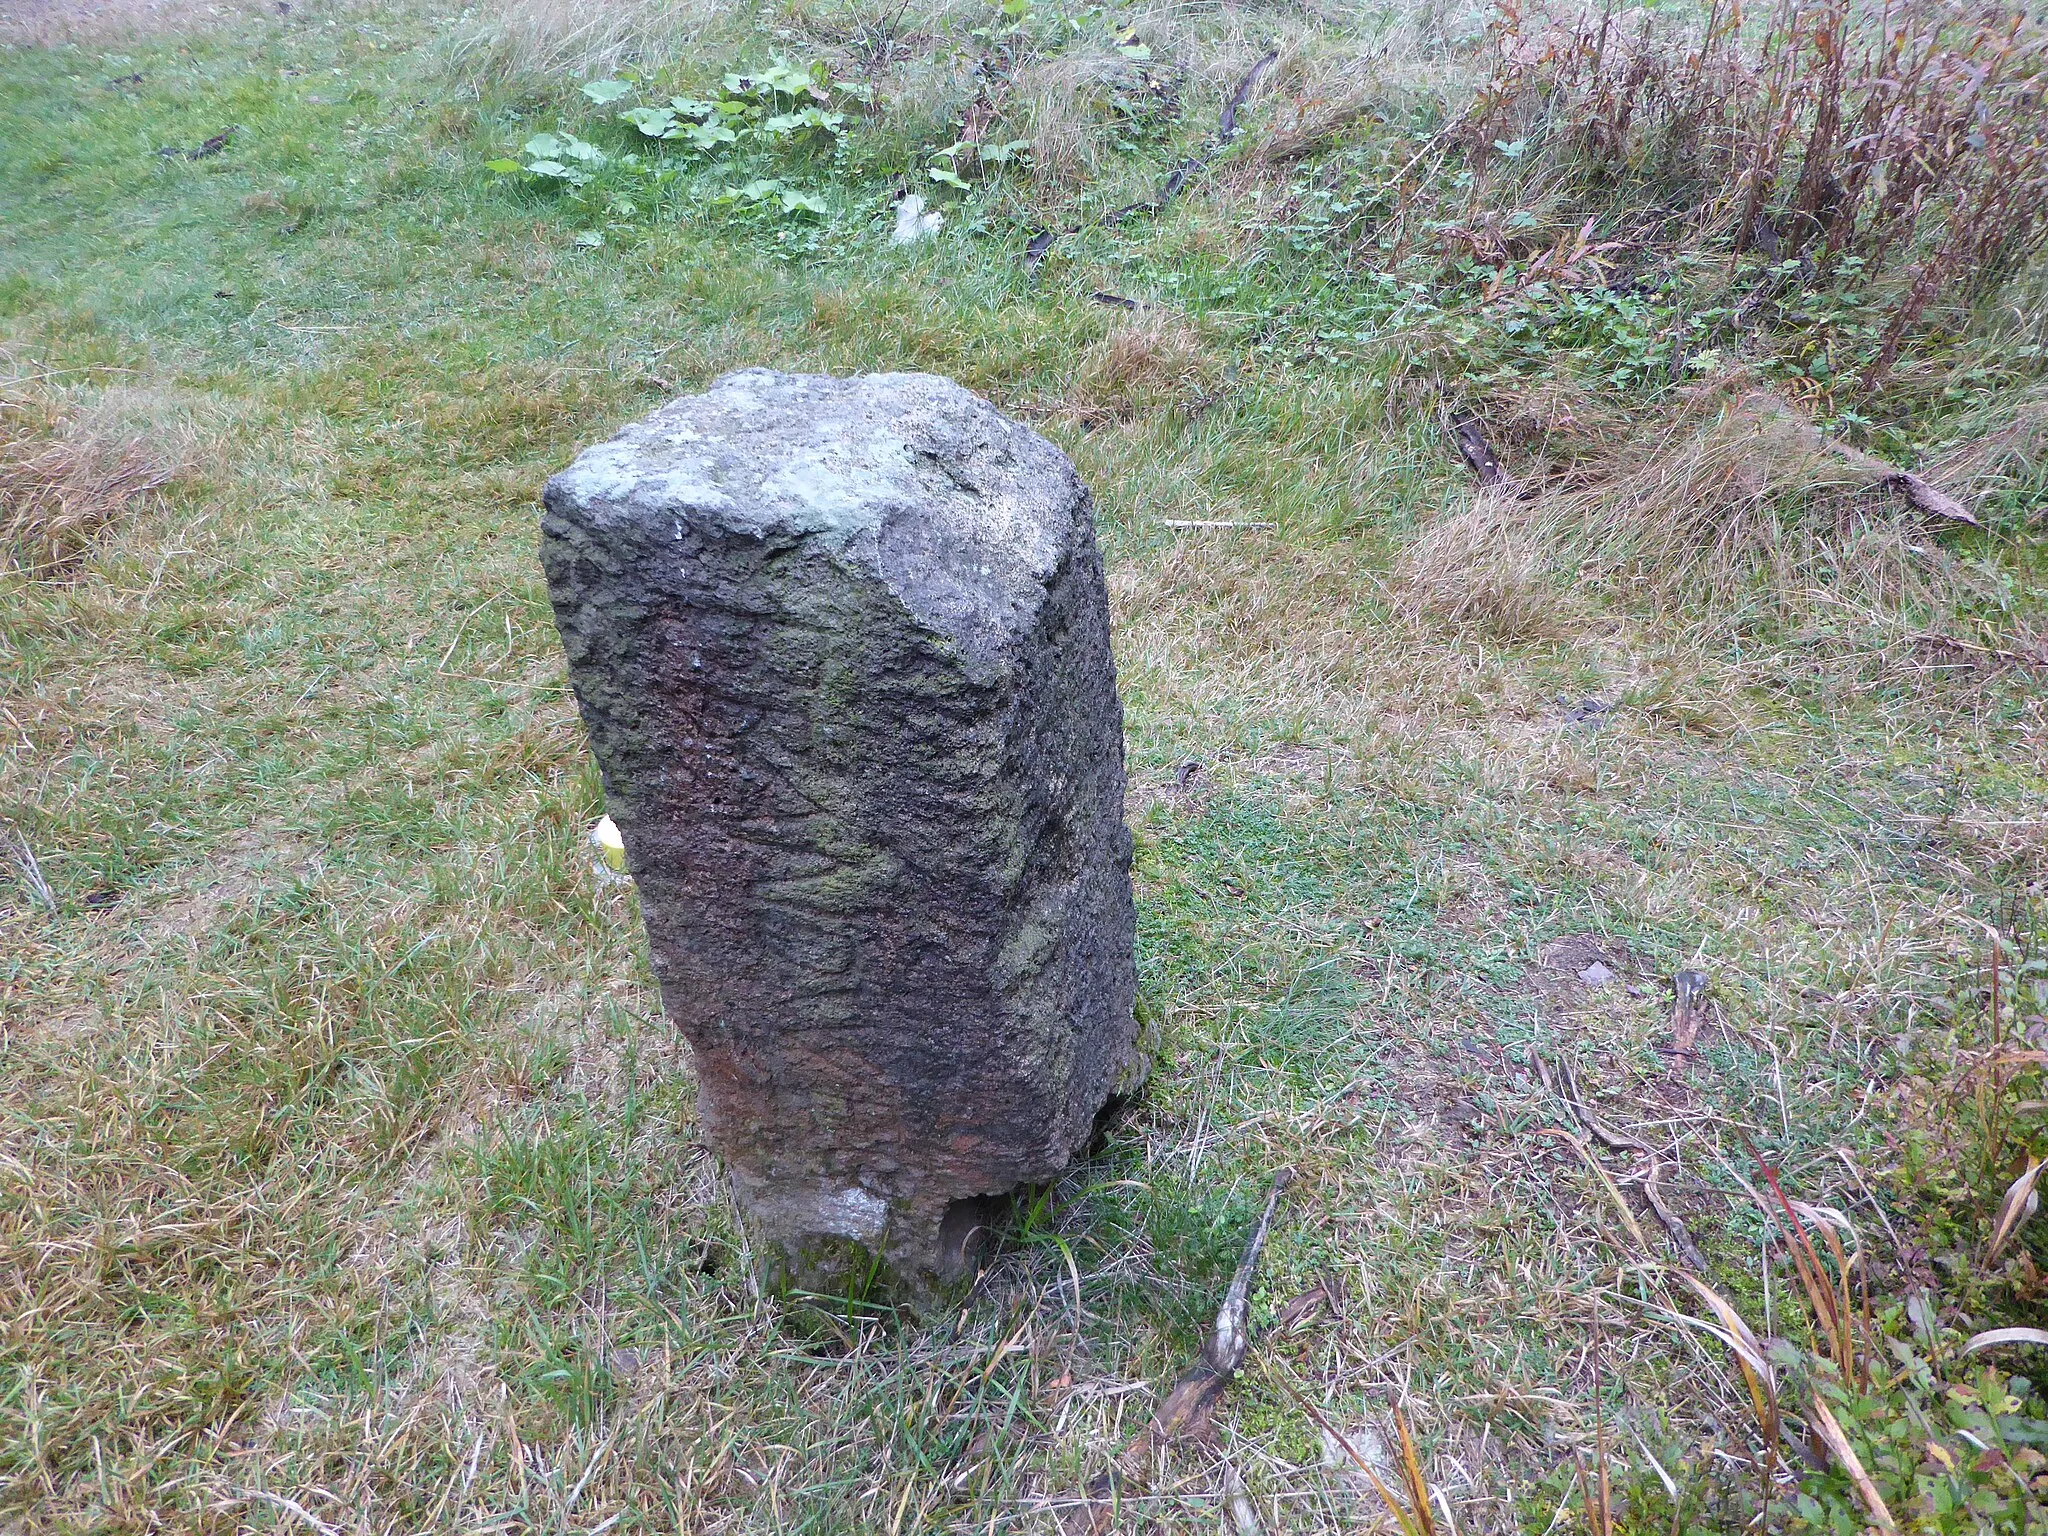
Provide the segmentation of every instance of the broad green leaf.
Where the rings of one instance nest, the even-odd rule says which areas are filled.
[[[715,103],[694,98],[680,97],[672,97],[669,105],[678,116],[695,119],[701,121],[718,111]]]
[[[736,142],[739,136],[733,129],[721,123],[709,123],[682,127],[679,136],[697,149],[708,152],[718,145]]]
[[[569,179],[574,174],[566,164],[550,159],[541,159],[530,163],[526,168],[529,173],[534,175],[560,179]]]
[[[630,123],[644,136],[658,139],[668,135],[676,128],[677,114],[669,108],[637,107],[619,113],[619,118]]]
[[[523,147],[523,153],[529,156],[544,159],[554,159],[560,157],[565,152],[561,141],[552,133],[543,133],[530,138]]]
[[[785,60],[778,58],[765,68],[752,71],[727,73],[722,80],[723,90],[730,97],[799,96],[809,93],[823,100],[825,72],[818,65],[799,70]]]
[[[596,147],[572,135],[562,133],[560,154],[573,159],[593,164],[602,164],[605,159],[603,152]]]
[[[801,213],[823,218],[829,211],[827,205],[816,196],[796,189],[785,188],[778,195],[783,212],[793,214]]]
[[[523,172],[525,168],[516,160],[500,158],[486,162],[484,168],[500,175],[517,174]]]
[[[605,79],[585,83],[580,87],[582,94],[598,105],[607,105],[631,94],[634,88],[631,83],[617,79]]]
[[[1142,43],[1129,43],[1117,45],[1117,52],[1126,58],[1136,62],[1150,61],[1152,55],[1149,46]]]
[[[591,229],[578,232],[574,238],[575,245],[589,248],[602,247],[605,242],[605,235],[601,230]]]
[[[812,88],[814,81],[809,71],[793,69],[785,60],[775,59],[767,70],[761,72],[756,77],[757,84],[781,94],[796,95],[807,92]]]
[[[963,191],[971,190],[970,184],[951,169],[934,166],[929,168],[927,174],[931,180],[955,187]]]
[[[828,112],[812,106],[797,112],[778,114],[767,118],[760,126],[759,130],[772,136],[786,136],[809,130],[821,130],[837,134],[844,119],[844,113]]]

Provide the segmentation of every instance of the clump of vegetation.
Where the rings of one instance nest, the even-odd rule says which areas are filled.
[[[1954,1056],[1927,1060],[1938,1079],[1926,1085],[1929,1128],[1962,1177],[1952,1188],[1914,1190],[1956,1229],[1920,1228],[1926,1239],[1950,1241],[1937,1279],[1926,1248],[1903,1240],[1878,1208],[1893,1249],[1887,1266],[1847,1212],[1794,1198],[1777,1168],[1758,1162],[1748,1191],[1767,1220],[1782,1287],[1781,1332],[1767,1336],[1703,1280],[1683,1276],[1705,1316],[1679,1319],[1727,1348],[1752,1412],[1745,1451],[1751,1476],[1710,1456],[1691,1459],[1699,1513],[1726,1527],[1753,1523],[1796,1531],[2031,1532],[2048,1529],[2048,1398],[2030,1367],[2048,1347],[2048,1329],[1999,1319],[2032,1317],[2041,1288],[2033,1260],[2016,1240],[2039,1205],[2033,1190],[2044,1160],[2032,1150],[2048,1132],[2041,1095],[2048,1054],[2033,1043],[2048,1034],[2048,941],[2035,913],[2021,909],[2011,938],[1993,931],[1988,965],[1926,1005],[1955,1019]],[[1678,1520],[1685,1502],[1673,1495],[1671,1514]],[[1657,1502],[1646,1482],[1641,1502]]]
[[[163,402],[144,398],[151,410],[139,411],[133,395],[90,391],[81,396],[43,386],[0,383],[0,553],[15,570],[37,577],[60,576],[73,569],[102,534],[129,518],[192,467],[195,442],[189,428],[170,412],[156,413]]]
[[[1459,622],[1481,620],[1503,634],[1538,633],[1589,611],[1588,602],[1654,599],[1668,609],[1721,620],[1748,605],[1796,618],[1800,595],[1827,592],[1829,601],[1883,622],[1948,612],[1974,589],[1971,573],[1924,534],[1897,467],[1828,438],[1783,394],[1742,369],[1667,392],[1657,416],[1637,421],[1603,395],[1568,386],[1546,392],[1497,386],[1485,398],[1506,442],[1530,449],[1530,475],[1426,526],[1401,559],[1406,591],[1422,607]]]
[[[1305,311],[1339,360],[1404,349],[1405,404],[1490,437],[1512,491],[1433,518],[1406,561],[1417,610],[1528,635],[1583,607],[1638,595],[1765,620],[1797,615],[1821,592],[1884,625],[1974,600],[1919,518],[1953,529],[1965,495],[1992,487],[1956,407],[2032,386],[2048,363],[2038,261],[2048,237],[2048,140],[2041,132],[2048,35],[2027,19],[1935,2],[1880,11],[1833,0],[1821,7],[1776,8],[1756,26],[1717,6],[1702,19],[1602,10],[1553,19],[1510,4],[1498,8],[1485,36],[1481,82],[1463,107],[1439,100],[1404,136],[1362,127],[1300,176],[1275,231],[1298,254],[1344,277]],[[2031,486],[2043,468],[2021,416],[1988,452]],[[1908,505],[1875,490],[1924,465]]]
[[[1713,6],[1702,23],[1659,29],[1653,12],[1588,14],[1535,24],[1510,0],[1493,27],[1494,70],[1457,130],[1473,172],[1474,254],[1490,264],[1489,297],[1564,277],[1593,255],[1640,283],[1677,252],[1726,251],[1739,320],[1798,332],[1791,359],[1824,388],[1844,380],[1862,398],[1877,394],[1891,377],[1902,343],[1935,308],[1979,301],[2019,274],[2048,240],[2048,138],[2042,134],[2048,31],[2021,12],[1936,0],[1874,10],[1851,0],[1774,7],[1759,38],[1744,28],[1739,6]],[[1492,209],[1539,207],[1517,230]],[[1683,369],[1688,338],[1675,331],[1673,369]],[[1593,216],[1575,238],[1567,227],[1582,209]],[[1836,302],[1816,309],[1816,291]]]

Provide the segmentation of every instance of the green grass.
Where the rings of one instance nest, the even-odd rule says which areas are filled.
[[[1394,565],[1418,525],[1469,496],[1397,337],[1322,347],[1347,277],[1287,226],[1257,230],[1222,172],[1158,220],[1090,227],[1033,277],[1018,256],[1040,188],[994,188],[928,246],[886,245],[887,134],[832,185],[835,213],[801,261],[769,231],[690,210],[574,246],[583,218],[486,175],[482,161],[580,108],[570,78],[468,84],[447,64],[450,25],[402,12],[309,7],[186,36],[0,52],[0,344],[14,374],[129,392],[203,438],[197,469],[66,578],[0,585],[0,808],[37,859],[55,910],[17,879],[0,914],[0,1516],[23,1530],[1052,1530],[1197,1348],[1275,1167],[1297,1167],[1255,1305],[1263,1321],[1326,1273],[1342,1281],[1344,1314],[1261,1340],[1218,1416],[1216,1445],[1178,1447],[1128,1498],[1160,1530],[1214,1530],[1226,1461],[1275,1530],[1357,1529],[1378,1510],[1323,1454],[1289,1387],[1345,1425],[1375,1424],[1396,1389],[1461,1530],[1545,1529],[1602,1417],[1645,1530],[1672,1520],[1640,1449],[1685,1479],[1690,1521],[1714,1529],[1710,1443],[1739,1459],[1744,1411],[1724,1354],[1650,1318],[1670,1255],[1639,1201],[1644,1253],[1572,1150],[1531,1053],[1572,1060],[1608,1119],[1669,1150],[1667,1192],[1758,1327],[1767,1304],[1745,1134],[1803,1199],[1851,1213],[1893,1293],[1925,1271],[1976,1321],[2034,1312],[2041,1239],[1992,1273],[1974,1255],[2035,1111],[1987,1134],[1944,1054],[1984,1043],[1984,921],[2039,956],[2048,741],[2037,668],[1973,665],[1906,639],[1913,625],[1818,601],[1765,622],[1616,602],[1536,640],[1439,626],[1402,603]],[[1093,1158],[1021,1209],[1013,1240],[959,1314],[916,1327],[862,1308],[762,1300],[717,1169],[697,1142],[688,1056],[660,1020],[631,895],[599,883],[584,838],[600,808],[535,563],[535,497],[547,472],[667,394],[748,364],[950,372],[1058,439],[1098,494],[1129,719],[1143,1006],[1162,1040],[1151,1087]],[[2009,605],[1963,609],[1960,638],[2023,636],[2039,619],[2040,550],[2016,511],[1959,556],[2001,576]],[[1112,371],[1122,316],[1097,289],[1166,304],[1187,368]],[[1717,1008],[1690,1063],[1663,1054],[1674,969],[1709,970]],[[1174,135],[1124,152],[1084,201],[1145,184],[1203,131],[1201,96]],[[1589,934],[1623,974],[1590,992],[1542,956]],[[157,156],[235,124],[231,148],[201,161]],[[1177,532],[1173,517],[1270,521],[1272,531]],[[1783,1332],[1792,1293],[1780,1250],[1767,1299]]]

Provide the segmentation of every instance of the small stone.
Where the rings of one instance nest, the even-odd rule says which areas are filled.
[[[1616,973],[1604,963],[1596,960],[1576,973],[1579,980],[1590,988],[1596,988],[1604,985],[1613,980]]]
[[[1087,1144],[1106,1100],[1137,1085],[1134,931],[1122,742],[1104,583],[1089,494],[1061,452],[950,381],[918,374],[836,379],[747,370],[670,404],[585,453],[547,485],[541,551],[572,680],[639,896],[665,1010],[693,1044],[705,1137],[725,1160],[767,1280],[816,1290],[882,1279],[915,1300],[965,1279],[1001,1195],[1056,1176]]]

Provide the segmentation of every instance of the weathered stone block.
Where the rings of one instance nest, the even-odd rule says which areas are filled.
[[[541,550],[573,684],[636,881],[665,1008],[693,1044],[707,1138],[724,1159],[770,1278],[810,1287],[845,1284],[874,1266],[915,1296],[962,1276],[991,1197],[1053,1177],[1088,1140],[1104,1101],[1138,1081],[1129,835],[1123,822],[1122,726],[1089,493],[1059,450],[950,381],[919,374],[833,379],[747,370],[670,404],[585,453],[548,483]]]

